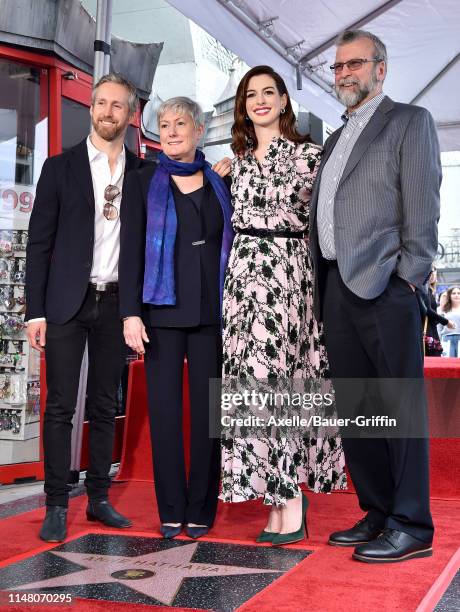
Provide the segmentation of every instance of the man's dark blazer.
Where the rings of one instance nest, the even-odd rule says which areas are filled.
[[[336,192],[334,204],[334,223],[337,260],[342,280],[351,291],[363,299],[373,299],[384,291],[393,273],[421,289],[429,276],[437,248],[437,223],[439,218],[440,202],[439,190],[442,176],[439,147],[435,124],[429,112],[424,108],[395,102],[385,96],[356,142],[346,164]],[[321,317],[320,308],[321,285],[324,271],[318,240],[317,223],[317,208],[322,170],[337,142],[343,127],[329,137],[324,145],[323,157],[314,186],[310,206],[310,243],[315,274],[314,312],[317,318]]]
[[[49,322],[63,324],[69,321],[80,309],[87,291],[93,261],[95,204],[92,178],[86,140],[62,154],[46,159],[37,185],[35,201],[30,221],[26,265],[26,320],[43,317]],[[145,162],[126,149],[125,175],[130,171],[140,167]]]
[[[220,325],[219,272],[223,225],[223,216],[219,201],[210,183],[205,179],[201,210],[198,211],[191,198],[183,194],[173,185],[173,192],[178,222],[174,253],[174,264],[176,304],[172,306],[156,306],[142,303],[145,263],[145,250],[148,192],[155,169],[149,166],[131,173],[126,181],[121,204],[121,236],[119,274],[120,294],[120,312],[122,317],[135,316],[142,317],[146,326],[167,327],[191,327],[199,325]],[[192,244],[203,239],[206,243],[199,245]],[[225,177],[227,185],[231,182],[230,177]]]

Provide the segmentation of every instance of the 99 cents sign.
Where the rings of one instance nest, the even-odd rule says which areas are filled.
[[[0,229],[10,229],[27,230],[29,225],[30,215],[32,211],[35,197],[35,185],[4,184],[0,183]]]
[[[13,185],[15,186],[4,187],[0,186],[0,210],[3,212],[7,212],[11,211],[23,213],[29,213],[32,211],[35,194],[34,193],[34,186],[27,186]]]

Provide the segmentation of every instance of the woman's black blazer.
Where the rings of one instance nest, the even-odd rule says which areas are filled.
[[[220,324],[219,269],[223,227],[223,217],[220,204],[210,183],[205,179],[202,203],[199,209],[187,195],[182,194],[172,181],[177,218],[177,230],[174,255],[174,266],[176,301],[175,306],[156,306],[143,303],[142,298],[145,268],[145,249],[148,191],[156,167],[147,167],[129,174],[124,186],[121,207],[121,236],[119,274],[121,317],[141,316],[147,326],[168,327],[190,327],[202,324]],[[205,244],[195,244],[203,240]]]

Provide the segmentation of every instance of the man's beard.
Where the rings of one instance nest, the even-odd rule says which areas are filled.
[[[93,119],[92,124],[93,128],[100,138],[109,142],[114,140],[123,133],[124,128],[113,123],[112,126],[103,126],[99,121]]]
[[[336,94],[340,102],[348,108],[353,108],[362,102],[376,86],[378,82],[376,74],[376,70],[373,70],[367,83],[361,83],[352,77],[339,82],[335,87]],[[357,84],[358,89],[354,91],[349,91],[340,86],[343,82],[348,84],[353,83]]]

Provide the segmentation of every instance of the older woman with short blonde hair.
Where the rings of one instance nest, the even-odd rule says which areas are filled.
[[[162,152],[159,156],[159,164],[128,175],[124,189],[121,211],[122,226],[119,279],[121,314],[124,319],[124,333],[127,344],[145,357],[156,495],[161,523],[160,531],[165,538],[176,537],[185,525],[187,535],[194,538],[204,535],[213,524],[216,512],[220,471],[220,440],[209,438],[209,379],[220,377],[222,358],[221,329],[221,299],[225,270],[232,241],[230,192],[227,184],[211,168],[198,146],[204,131],[203,113],[198,104],[188,98],[178,97],[163,102],[158,111],[158,123]],[[182,417],[183,364],[186,357],[188,366],[191,414],[190,471],[187,479],[184,459]]]

